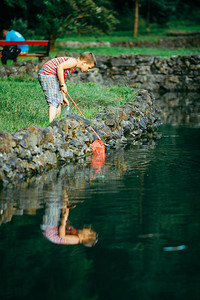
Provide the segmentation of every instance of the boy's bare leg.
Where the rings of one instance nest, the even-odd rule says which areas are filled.
[[[57,112],[57,108],[53,106],[49,106],[48,114],[49,116],[49,122],[51,123],[56,117]]]
[[[56,118],[58,118],[60,116],[61,112],[61,105],[60,103],[57,109]]]
[[[50,106],[49,109],[48,113],[49,115],[49,122],[51,123],[54,119],[59,117],[61,113],[61,104],[59,104],[58,108],[54,107],[55,106]]]

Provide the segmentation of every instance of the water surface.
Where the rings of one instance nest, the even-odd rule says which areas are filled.
[[[94,170],[90,162],[65,166],[60,170],[54,170],[23,183],[16,187],[8,187],[0,191],[0,255],[1,259],[0,286],[0,299],[106,299],[143,299],[192,299],[200,299],[200,265],[199,261],[200,245],[200,199],[199,195],[200,163],[200,144],[199,140],[200,128],[196,124],[183,122],[178,125],[163,124],[158,130],[162,133],[162,138],[147,145],[140,145],[107,153],[105,164],[101,170]],[[73,245],[58,245],[51,242],[43,235],[43,226],[49,222],[57,222],[62,212],[63,205],[67,202],[71,207],[68,217],[73,227],[77,229],[90,225],[98,235],[98,240],[94,247],[87,247],[81,244]]]

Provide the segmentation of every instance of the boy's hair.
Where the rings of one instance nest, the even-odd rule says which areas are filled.
[[[80,54],[80,58],[78,58],[82,61],[87,61],[87,63],[91,65],[94,64],[95,67],[96,65],[96,59],[93,53],[91,52],[85,52]]]
[[[95,245],[98,241],[98,234],[96,232],[92,231],[87,238],[83,239],[82,244],[83,242],[83,245],[87,247],[91,247]]]

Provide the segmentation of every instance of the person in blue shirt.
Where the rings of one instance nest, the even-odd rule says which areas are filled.
[[[14,30],[10,30],[10,31],[4,29],[3,32],[3,37],[4,37],[6,41],[25,41],[25,38],[18,32]],[[17,47],[21,50],[20,54],[24,54],[28,53],[29,49],[28,45],[17,45]]]

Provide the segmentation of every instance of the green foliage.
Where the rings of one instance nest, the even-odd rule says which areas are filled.
[[[15,30],[20,32],[23,35],[27,33],[28,25],[28,24],[27,20],[22,20],[21,18],[19,19],[13,18],[15,19],[11,20],[11,28],[15,28]]]
[[[98,6],[93,0],[49,0],[43,2],[43,4],[41,12],[38,16],[41,26],[42,30],[46,35],[48,37],[57,38],[59,35],[67,30],[71,30],[75,31],[79,33],[85,31],[85,30],[95,32],[104,32],[112,30],[117,22],[117,20],[114,15],[112,11],[102,6]]]
[[[17,2],[17,6],[18,6],[23,9],[27,10],[27,4],[26,2],[28,1],[24,0],[18,0]],[[16,6],[16,1],[14,0],[3,0],[9,5],[7,6],[14,7]]]
[[[166,24],[176,12],[176,9],[179,2],[179,0],[170,1],[166,0],[148,0],[150,1],[149,5],[150,15],[150,20],[151,22],[155,22],[159,24]],[[142,14],[145,18],[145,13],[147,10],[148,9],[146,5],[147,2],[145,1],[143,9],[143,14]]]
[[[24,78],[11,78],[1,80],[0,85],[0,96],[1,100],[0,115],[1,115],[0,122],[0,131],[5,130],[12,132],[15,132],[24,127],[33,125],[43,127],[48,125],[48,109],[41,87],[37,80],[28,77]],[[83,83],[80,82],[76,83],[68,83],[68,92],[84,114],[86,118],[91,118],[95,112],[101,111],[104,106],[117,106],[122,105],[126,102],[130,102],[134,101],[136,93],[130,87],[124,86],[102,87],[101,85],[93,83]],[[70,107],[72,112],[79,115],[80,114],[73,104],[71,102]],[[60,117],[64,117],[63,113]]]
[[[150,24],[155,23],[163,26],[169,22],[177,20],[189,20],[193,22],[199,23],[200,19],[200,9],[199,0],[176,0],[172,1],[164,0],[140,0],[139,3],[140,4],[139,9],[139,19],[143,18],[146,23],[147,15],[149,15],[150,20]],[[131,0],[123,1],[125,0],[111,0],[113,5],[113,9],[117,11],[120,15],[119,21],[121,22],[117,25],[117,30],[129,30],[133,28],[134,17],[134,13],[135,1]]]
[[[99,33],[106,32],[112,35],[115,27],[119,30],[129,30],[133,31],[134,11],[135,1],[131,0],[67,0],[31,0],[33,1],[21,0],[17,1],[13,0],[5,0],[1,3],[2,9],[0,10],[1,28],[11,29],[15,29],[22,33],[26,38],[35,39],[39,34],[40,38],[51,38],[54,44],[56,38],[68,32],[75,32],[81,35],[86,32],[90,32],[94,40]],[[188,20],[192,23],[196,22],[199,27],[200,15],[200,11],[199,0],[177,0],[173,1],[161,0],[140,0],[139,15],[139,34],[145,31],[146,18],[148,14],[150,19],[150,33],[155,25],[162,27],[166,26],[170,23],[176,21],[184,21]]]
[[[10,29],[13,29],[21,33],[25,38],[26,39],[28,39],[30,35],[31,36],[33,35],[33,31],[28,28],[28,21],[21,18],[17,19],[15,18],[11,20],[11,24]]]

